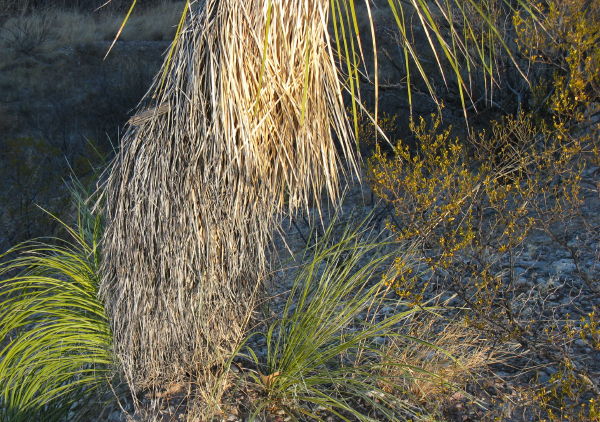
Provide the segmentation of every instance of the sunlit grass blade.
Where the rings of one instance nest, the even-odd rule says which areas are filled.
[[[112,50],[117,41],[126,25],[134,10],[137,3],[137,0],[132,0],[130,7],[119,28],[104,57],[106,59]]]

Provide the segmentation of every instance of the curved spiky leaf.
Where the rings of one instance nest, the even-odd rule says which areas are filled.
[[[99,279],[97,243],[99,239],[99,219],[89,220],[80,212],[78,228],[64,226],[73,240],[66,242],[57,239],[25,242],[0,256],[0,321],[0,420],[13,422],[37,420],[51,421],[64,419],[73,404],[107,382],[111,374],[112,357],[111,348],[111,335],[103,305],[97,297]]]

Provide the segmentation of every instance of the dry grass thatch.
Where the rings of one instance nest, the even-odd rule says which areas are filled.
[[[287,0],[208,0],[196,11],[193,6],[172,57],[147,97],[146,106],[168,105],[168,110],[130,127],[122,142],[122,149],[109,170],[105,186],[107,227],[104,239],[105,265],[101,290],[114,331],[116,350],[132,388],[157,386],[219,363],[237,345],[252,310],[267,264],[265,252],[279,212],[306,206],[325,190],[335,200],[342,154],[355,169],[352,141],[346,122],[342,93],[327,29],[329,2],[318,0],[293,1]]]
[[[479,332],[469,327],[459,319],[446,319],[440,315],[426,314],[424,318],[416,318],[412,324],[407,324],[406,337],[400,336],[394,339],[386,348],[387,359],[398,366],[388,366],[385,370],[404,379],[403,394],[407,394],[422,403],[429,403],[429,407],[443,407],[452,397],[456,397],[454,393],[463,394],[468,383],[475,381],[485,373],[491,365],[505,360],[506,355],[510,354],[512,345],[507,345],[501,350],[493,345],[490,341]],[[417,337],[421,342],[414,342]]]
[[[122,15],[103,9],[95,13],[71,9],[60,9],[53,6],[27,14],[16,14],[0,20],[0,53],[6,56],[7,64],[19,57],[34,55],[52,56],[66,53],[62,49],[83,46],[88,50],[95,44],[112,40],[117,32],[122,20]],[[174,36],[184,3],[178,2],[160,4],[135,11],[121,35],[120,40],[127,41],[171,40]],[[2,6],[0,1],[0,18],[2,14]]]

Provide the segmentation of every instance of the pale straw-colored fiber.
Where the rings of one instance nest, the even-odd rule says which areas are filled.
[[[101,291],[114,332],[115,351],[132,388],[155,387],[220,364],[238,344],[255,304],[268,266],[266,253],[280,214],[308,206],[325,192],[334,200],[338,197],[338,180],[341,168],[356,169],[352,135],[349,131],[333,51],[327,29],[330,2],[326,0],[207,0],[201,8],[191,4],[188,19],[171,59],[167,61],[145,101],[144,107],[158,107],[161,113],[152,113],[129,127],[105,180],[106,230],[103,241],[104,269]]]

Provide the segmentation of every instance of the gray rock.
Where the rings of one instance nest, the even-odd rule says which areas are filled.
[[[526,288],[530,287],[533,283],[524,277],[519,277],[515,282],[515,287],[520,288]]]
[[[576,270],[576,266],[574,260],[572,259],[567,258],[563,258],[554,262],[552,265],[556,273],[568,273],[572,272]]]
[[[544,371],[541,371],[537,372],[537,382],[541,383],[539,384],[544,384],[548,382],[550,378],[550,376]]]
[[[116,410],[115,409],[110,415],[108,419],[109,422],[121,422],[122,418],[122,415],[120,411]]]
[[[390,306],[386,306],[381,309],[381,311],[382,313],[387,316],[392,314],[394,313],[394,309]]]
[[[570,297],[566,297],[562,299],[561,298],[560,303],[562,305],[568,305],[572,303],[572,299]]]
[[[568,258],[570,255],[569,251],[562,249],[558,249],[554,250],[554,253],[557,258]]]

